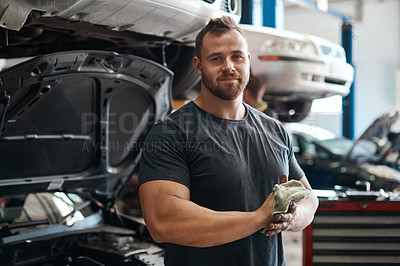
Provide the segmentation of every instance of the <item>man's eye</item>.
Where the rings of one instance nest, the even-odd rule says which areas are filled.
[[[239,55],[233,55],[233,58],[236,59],[243,59],[243,56]]]
[[[216,57],[211,60],[215,61],[220,61],[223,59],[220,57]]]

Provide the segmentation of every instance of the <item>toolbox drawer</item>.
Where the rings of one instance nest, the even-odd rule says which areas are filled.
[[[350,265],[377,265],[381,266],[388,265],[400,265],[400,202],[390,202],[386,201],[382,202],[342,201],[321,201],[312,224],[305,229],[303,233],[303,266]]]

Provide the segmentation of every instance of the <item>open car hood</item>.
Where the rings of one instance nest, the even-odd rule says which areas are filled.
[[[355,142],[353,146],[349,151],[348,156],[350,159],[362,161],[370,161],[377,162],[381,160],[384,155],[395,143],[390,142],[388,138],[389,133],[397,132],[398,134],[400,131],[400,110],[395,109],[385,113],[376,119],[364,132]]]
[[[1,128],[0,145],[0,197],[14,194],[47,191],[72,191],[87,194],[102,202],[112,199],[137,167],[140,154],[140,147],[149,128],[171,111],[171,86],[173,74],[168,69],[149,60],[134,56],[101,51],[76,51],[58,53],[37,57],[8,69],[0,73],[0,124]]]

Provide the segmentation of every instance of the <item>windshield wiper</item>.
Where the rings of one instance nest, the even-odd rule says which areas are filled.
[[[0,231],[13,229],[26,227],[35,226],[39,225],[50,224],[50,220],[48,219],[41,219],[43,220],[38,220],[25,222],[13,223],[12,224],[6,223],[0,223]]]

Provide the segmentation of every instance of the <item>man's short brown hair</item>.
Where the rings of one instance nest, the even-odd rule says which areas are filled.
[[[199,59],[200,61],[201,57],[201,49],[203,40],[205,35],[208,33],[212,36],[220,36],[225,33],[229,31],[234,30],[238,31],[245,39],[247,41],[246,37],[243,31],[231,17],[227,16],[224,16],[219,18],[211,19],[210,20],[207,25],[203,27],[201,31],[197,34],[195,41],[195,49],[196,55]]]

